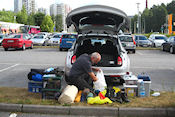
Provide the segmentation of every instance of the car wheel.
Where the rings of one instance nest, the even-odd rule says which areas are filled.
[[[135,50],[131,51],[134,53],[137,51]]]
[[[32,42],[30,49],[33,49],[33,44]]]
[[[8,48],[4,48],[5,51],[8,51]]]
[[[153,47],[156,47],[156,44],[154,42]]]
[[[62,51],[62,48],[59,48],[60,51]]]
[[[174,47],[170,47],[170,53],[173,54],[175,53],[175,52],[173,48]]]
[[[22,49],[23,50],[25,50],[26,49],[25,44],[23,44]]]
[[[44,41],[43,46],[46,46],[46,42],[45,43]]]
[[[163,46],[162,44],[161,49],[163,51],[165,51]]]

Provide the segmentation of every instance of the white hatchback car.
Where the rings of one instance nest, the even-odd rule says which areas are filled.
[[[149,39],[152,43],[152,46],[155,47],[161,47],[164,42],[166,42],[167,38],[165,35],[155,34],[151,34],[149,38]]]
[[[51,38],[50,40],[49,38],[48,45],[59,45],[60,43],[60,39],[61,39],[63,34],[61,33],[59,34],[54,34]]]
[[[92,6],[87,6],[81,7],[71,11],[67,16],[66,21],[68,27],[72,25],[72,23],[75,27],[75,28],[78,33],[78,37],[77,39],[69,50],[67,54],[65,66],[65,79],[67,78],[72,65],[80,55],[85,53],[90,54],[94,52],[98,52],[101,54],[102,58],[100,62],[93,66],[99,68],[103,70],[107,84],[114,85],[116,85],[117,80],[121,78],[129,71],[130,65],[130,60],[125,50],[122,46],[120,40],[117,35],[121,26],[123,25],[128,26],[128,18],[126,14],[122,11],[115,8],[110,7],[101,5],[90,5]]]

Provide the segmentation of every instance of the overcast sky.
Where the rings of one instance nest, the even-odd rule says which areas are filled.
[[[64,3],[69,4],[72,9],[82,6],[94,4],[99,4],[106,5],[110,6],[115,7],[122,10],[129,16],[134,15],[138,13],[137,6],[136,2],[137,3],[140,3],[139,7],[141,12],[145,9],[146,0],[35,0],[37,4],[37,7],[40,8],[40,7],[47,8],[47,9],[49,13],[49,6],[54,3]],[[0,0],[0,9],[1,11],[4,7],[5,10],[14,10],[14,0]],[[148,6],[149,8],[153,6],[154,5],[160,5],[162,3],[166,4],[171,2],[173,0],[148,0]]]

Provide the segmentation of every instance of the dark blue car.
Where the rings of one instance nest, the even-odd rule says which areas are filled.
[[[61,52],[62,50],[63,49],[69,49],[73,46],[72,45],[76,39],[77,37],[77,35],[75,34],[63,34],[62,38],[60,40],[60,48],[59,48]]]

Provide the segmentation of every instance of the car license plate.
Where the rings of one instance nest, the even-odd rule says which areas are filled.
[[[72,41],[66,41],[66,43],[72,43]]]
[[[58,43],[58,41],[53,41],[53,43]]]
[[[6,42],[10,42],[11,43],[15,41],[13,40],[9,40]]]

